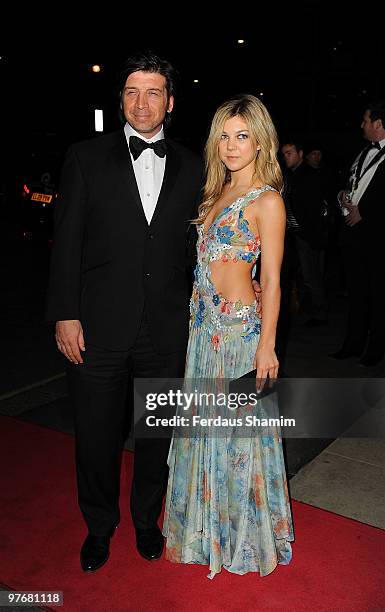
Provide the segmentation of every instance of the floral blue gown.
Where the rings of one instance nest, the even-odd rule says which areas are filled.
[[[261,576],[271,573],[279,563],[288,564],[291,559],[291,542],[294,538],[280,434],[277,429],[271,435],[266,437],[257,435],[242,438],[229,435],[223,436],[202,433],[188,437],[173,437],[169,455],[169,476],[163,533],[166,537],[166,558],[177,563],[208,564],[211,578],[223,568],[235,573],[259,572]],[[198,226],[198,255],[193,292],[190,304],[190,332],[186,363],[185,382],[192,380],[195,388],[198,379],[211,380],[218,392],[221,379],[235,379],[252,370],[260,332],[260,321],[256,313],[256,302],[246,306],[240,302],[230,302],[217,292],[211,278],[210,261],[230,262],[243,261],[255,264],[260,252],[260,240],[250,231],[244,212],[247,206],[264,192],[273,188],[267,185],[239,198],[222,211],[205,233],[203,225]]]

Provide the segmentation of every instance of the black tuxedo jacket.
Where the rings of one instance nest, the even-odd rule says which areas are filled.
[[[352,227],[347,226],[343,219],[341,222],[341,227],[340,242],[342,246],[351,248],[364,249],[363,254],[371,258],[379,256],[382,263],[383,241],[385,222],[385,159],[377,167],[373,176],[360,200],[358,207],[362,220]]]
[[[200,159],[182,146],[168,139],[164,180],[152,220],[149,226],[142,207],[124,131],[122,130],[74,145],[68,151],[63,167],[55,213],[55,230],[47,301],[46,318],[50,321],[78,319],[82,322],[86,343],[116,350],[125,350],[134,345],[145,304],[148,315],[151,336],[156,350],[164,354],[185,349],[188,333],[188,307],[190,294],[188,242],[191,231],[190,220],[196,216],[203,182],[203,167]]]
[[[359,202],[358,206],[362,221],[356,225],[361,225],[362,237],[365,246],[371,250],[377,251],[383,253],[383,245],[385,222],[385,159],[377,167],[375,172]],[[383,261],[383,255],[382,253],[381,258]]]

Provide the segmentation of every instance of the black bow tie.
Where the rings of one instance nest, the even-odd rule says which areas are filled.
[[[379,142],[373,142],[375,143],[371,143],[368,147],[369,150],[373,148],[376,148],[377,150],[381,150],[381,146],[380,146]]]
[[[140,156],[144,149],[149,148],[153,149],[156,154],[157,155],[162,158],[166,156],[166,143],[164,139],[162,139],[152,143],[149,143],[138,137],[134,136],[130,136],[129,141],[129,147],[132,155],[135,160]]]

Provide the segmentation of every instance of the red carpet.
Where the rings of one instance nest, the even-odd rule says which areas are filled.
[[[224,571],[212,581],[206,578],[207,570],[205,566],[174,565],[164,560],[151,563],[141,559],[136,552],[128,507],[131,454],[125,453],[122,475],[121,524],[112,541],[110,562],[95,574],[82,574],[79,564],[79,549],[86,532],[77,506],[74,478],[73,437],[4,417],[0,417],[1,508],[0,529],[0,582],[18,590],[60,590],[64,592],[64,606],[55,610],[91,612],[164,610],[173,611],[203,610],[208,611],[269,610],[292,611],[371,611],[385,609],[385,532],[293,501],[296,541],[293,546],[293,562],[288,566],[279,566],[271,575],[261,579],[257,573],[239,576]]]

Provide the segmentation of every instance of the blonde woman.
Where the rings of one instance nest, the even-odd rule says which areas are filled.
[[[184,380],[212,380],[216,386],[220,379],[236,379],[256,368],[257,387],[262,379],[277,377],[279,364],[275,352],[275,337],[280,299],[280,270],[283,252],[285,224],[285,208],[281,196],[282,176],[276,157],[278,145],[276,131],[266,107],[253,95],[245,95],[230,100],[221,105],[214,116],[205,150],[207,178],[196,224],[198,235],[195,281],[191,301],[190,332]],[[169,457],[169,478],[163,534],[167,537],[166,556],[172,562],[208,564],[211,578],[223,568],[235,573],[259,572],[261,576],[269,574],[279,563],[286,564],[290,562],[293,533],[281,440],[278,431],[267,439],[257,436],[246,438],[219,436],[209,432],[190,437],[173,437]],[[261,255],[261,277],[263,319],[259,319],[252,281],[253,268]]]

